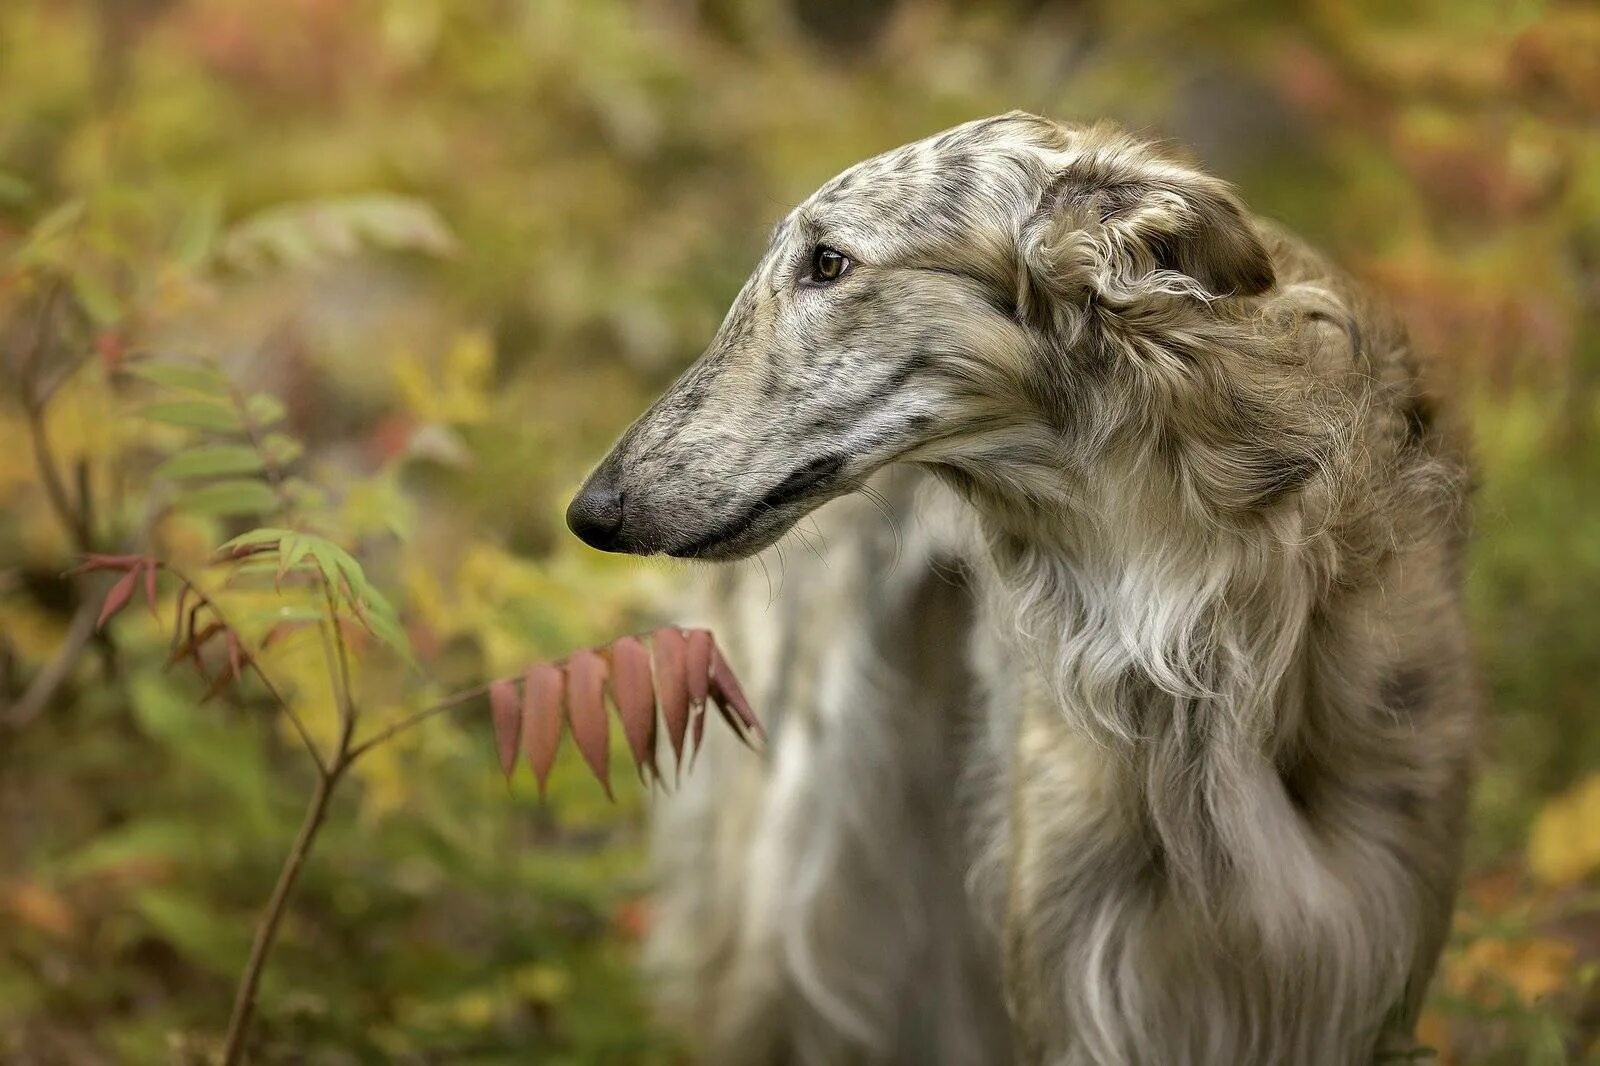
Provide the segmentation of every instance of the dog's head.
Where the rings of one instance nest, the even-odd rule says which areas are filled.
[[[874,471],[895,460],[927,463],[967,480],[1006,481],[1020,464],[1056,462],[1069,435],[1104,434],[1087,411],[1096,392],[1124,374],[1099,341],[1105,331],[1119,331],[1124,351],[1146,315],[1204,314],[1273,286],[1270,259],[1227,186],[1124,135],[1098,128],[1082,130],[1015,113],[968,124],[861,163],[830,181],[782,221],[707,351],[625,434],[571,503],[567,522],[587,543],[608,550],[709,559],[743,558],[773,543],[819,504],[860,487]]]

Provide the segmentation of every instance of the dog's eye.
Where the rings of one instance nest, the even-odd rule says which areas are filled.
[[[851,266],[850,259],[836,250],[824,245],[818,245],[813,253],[810,280],[814,283],[822,284],[834,281],[843,276]]]

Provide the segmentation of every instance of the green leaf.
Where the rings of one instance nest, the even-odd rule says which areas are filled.
[[[366,618],[368,630],[392,650],[398,654],[412,667],[419,666],[413,654],[407,635],[396,619],[386,614],[373,612]]]
[[[279,553],[278,572],[283,575],[301,565],[310,554],[312,545],[308,536],[297,534],[291,534],[279,541]]]
[[[236,413],[232,407],[208,401],[178,401],[148,405],[141,411],[144,416],[163,423],[193,428],[232,432],[243,429]]]
[[[279,466],[285,466],[293,462],[303,454],[305,448],[297,439],[281,433],[269,433],[263,440],[263,449],[272,462]]]
[[[180,819],[166,819],[153,816],[138,820],[103,833],[67,856],[61,867],[61,873],[68,878],[86,877],[154,858],[169,861],[201,856],[206,845],[196,837],[193,826]]]
[[[173,256],[180,264],[192,269],[202,264],[210,255],[216,245],[221,223],[221,199],[213,192],[199,198],[181,220],[174,237]]]
[[[277,510],[279,499],[269,486],[259,480],[237,479],[217,482],[194,490],[184,495],[179,501],[179,506],[191,512],[212,515],[240,515],[268,513]]]
[[[232,975],[242,963],[249,948],[249,931],[236,918],[217,911],[211,901],[194,891],[176,886],[144,889],[134,896],[135,907],[152,926],[185,957],[220,975]]]
[[[366,629],[401,656],[412,666],[417,666],[407,636],[390,601],[370,582],[358,561],[344,549],[324,538],[312,534],[298,533],[290,550],[297,561],[309,556],[332,588],[337,601],[346,606]],[[284,551],[284,539],[279,539],[281,558]]]
[[[37,222],[29,233],[26,243],[17,254],[18,261],[30,261],[45,256],[49,246],[76,226],[83,216],[85,208],[82,200],[72,199],[53,209]]]
[[[174,455],[158,467],[154,473],[158,477],[177,479],[253,473],[262,469],[262,459],[252,447],[241,445],[218,445],[199,446]]]
[[[272,806],[277,790],[276,779],[261,746],[241,743],[235,725],[197,702],[191,684],[180,679],[179,673],[163,673],[158,669],[143,669],[133,676],[129,691],[134,716],[142,732],[168,748],[181,760],[180,771],[209,779],[221,787],[224,800],[231,801],[232,809],[225,807],[216,812],[220,818],[244,816],[238,830],[269,840],[282,828]]]
[[[241,534],[222,544],[218,550],[219,554],[225,554],[236,548],[251,547],[278,542],[286,537],[295,535],[294,531],[273,527],[261,527]]]
[[[15,206],[23,206],[30,202],[34,196],[33,190],[29,183],[16,175],[5,171],[0,171],[0,204]]]
[[[283,622],[294,622],[315,623],[324,619],[326,613],[320,608],[281,605],[264,612],[245,613],[247,617],[257,624],[264,627],[269,624]]]
[[[73,287],[79,302],[89,317],[96,325],[104,327],[113,324],[121,318],[123,313],[122,303],[112,290],[92,275],[80,274],[73,277]]]
[[[362,596],[366,604],[373,612],[389,617],[397,617],[397,613],[392,604],[382,592],[363,578],[360,590]]]
[[[274,424],[282,419],[286,412],[285,406],[279,398],[267,393],[258,393],[249,397],[246,403],[246,412],[254,424],[259,427],[266,427]]]
[[[335,553],[339,552],[338,548],[322,538],[306,535],[309,553],[315,561],[323,576],[333,587],[337,596],[340,585],[339,568]]]
[[[288,493],[301,508],[312,511],[327,507],[328,497],[326,491],[303,478],[288,478],[283,485]]]
[[[251,270],[275,263],[296,267],[313,266],[335,257],[350,255],[370,246],[442,256],[453,254],[458,242],[437,212],[423,200],[392,195],[379,194],[287,203],[261,212],[232,227],[222,244],[221,255],[232,264]]]
[[[131,375],[152,383],[171,388],[192,390],[213,396],[224,397],[230,393],[230,387],[227,378],[216,368],[200,364],[159,361],[145,361],[129,365],[124,369]]]
[[[283,575],[279,568],[279,562],[274,554],[263,553],[236,560],[229,561],[230,570],[227,580],[231,582],[237,578],[263,576],[270,579],[266,584],[275,586]]]
[[[370,603],[380,605],[380,609],[388,609],[388,604],[367,579],[363,569],[357,560],[341,547],[328,543],[326,546],[328,559],[332,560],[332,568],[328,575],[337,588],[341,577],[349,587],[350,593],[365,604]]]

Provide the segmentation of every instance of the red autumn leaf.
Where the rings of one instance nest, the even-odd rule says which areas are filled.
[[[713,644],[710,677],[711,694],[724,718],[739,736],[747,742],[750,734],[765,736],[763,728],[754,714],[740,684],[719,649]]]
[[[206,673],[202,654],[203,646],[226,627],[219,621],[212,621],[197,633],[193,632],[201,608],[198,604],[191,614],[191,636],[187,651],[196,669],[204,677]]]
[[[536,778],[541,798],[545,795],[546,783],[554,763],[562,734],[562,702],[566,677],[558,666],[540,664],[529,668],[523,682],[522,729],[522,748]]]
[[[179,619],[178,632],[179,639],[175,643],[168,662],[169,667],[179,659],[192,653],[197,667],[201,665],[198,653],[199,645],[196,640],[199,615],[206,605],[202,600],[195,603],[189,610],[187,616]]]
[[[310,623],[299,621],[280,621],[272,625],[260,642],[260,648],[264,651],[275,643],[284,639],[293,633],[307,627]]]
[[[341,617],[335,619],[334,624],[338,627],[340,634],[350,649],[358,654],[363,653],[370,644],[371,629],[360,622]]]
[[[709,631],[702,629],[691,629],[686,632],[686,680],[692,706],[702,707],[708,697],[713,641]]]
[[[699,754],[703,743],[706,719],[705,704],[701,703],[696,705],[692,719],[690,733],[690,758],[689,769],[691,773],[697,764]]]
[[[651,925],[651,915],[650,904],[646,899],[636,898],[624,901],[616,907],[613,913],[613,922],[621,934],[628,939],[638,941],[648,935]]]
[[[515,681],[498,680],[489,685],[489,696],[497,751],[503,773],[509,779],[515,768],[521,720]]]
[[[120,364],[127,349],[126,341],[120,334],[114,331],[107,331],[99,334],[95,339],[95,349],[104,366],[109,369],[114,369]]]
[[[75,574],[110,569],[123,570],[137,566],[146,561],[146,557],[138,555],[119,555],[99,553],[92,553],[84,556],[84,561],[70,572]]]
[[[110,589],[105,598],[96,623],[96,629],[100,628],[129,602],[133,593],[138,575],[138,569],[129,569]]]
[[[592,650],[585,649],[572,653],[568,660],[568,714],[574,740],[590,769],[609,797],[613,796],[610,784],[608,758],[609,728],[603,700],[606,666],[601,656]]]
[[[637,637],[623,636],[611,644],[611,672],[610,681],[613,700],[641,780],[647,768],[654,777],[659,777],[654,756],[656,702],[649,653]]]
[[[187,583],[183,583],[180,588],[176,604],[174,628],[170,646],[171,650],[175,651],[184,632],[185,606],[192,589]]]
[[[564,719],[590,772],[611,799],[608,700],[614,705],[642,781],[646,768],[657,781],[663,780],[656,761],[658,704],[673,748],[675,765],[681,769],[686,749],[692,771],[703,744],[710,702],[715,702],[722,717],[745,745],[764,732],[736,676],[708,630],[665,627],[648,636],[622,636],[604,648],[580,648],[563,662],[534,664],[524,673],[519,706],[516,695],[517,681],[496,681],[488,688],[498,751],[507,776],[514,772],[514,748],[519,746],[535,775],[542,798],[562,737]],[[177,655],[203,644],[218,626],[214,625],[188,641]]]
[[[144,591],[147,604],[152,615],[159,622],[160,618],[158,609],[157,588],[157,572],[159,564],[151,560],[146,562],[145,569]]]
[[[201,700],[202,704],[208,703],[223,692],[238,676],[237,671],[233,669],[231,663],[223,668],[211,682]]]
[[[684,743],[688,725],[690,696],[687,678],[686,641],[681,631],[673,627],[665,627],[652,634],[652,647],[656,689],[662,716],[673,751],[675,765],[681,765]]]
[[[709,692],[713,641],[710,631],[702,629],[690,629],[685,633],[686,649],[686,682],[689,690],[692,712],[690,728],[690,770],[696,765],[705,730],[705,707]]]
[[[209,640],[225,628],[221,623],[212,622],[196,633],[194,629],[199,607],[197,606],[190,614],[188,638],[173,651],[167,664],[169,668],[181,659],[188,657],[192,658],[197,669],[203,671],[203,664],[200,657],[200,651]]]

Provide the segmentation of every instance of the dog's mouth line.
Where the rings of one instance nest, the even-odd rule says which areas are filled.
[[[680,558],[694,558],[702,556],[722,545],[740,540],[755,528],[760,521],[780,509],[833,482],[847,461],[845,455],[835,454],[810,461],[797,468],[735,518],[700,540],[669,550],[666,554]]]

